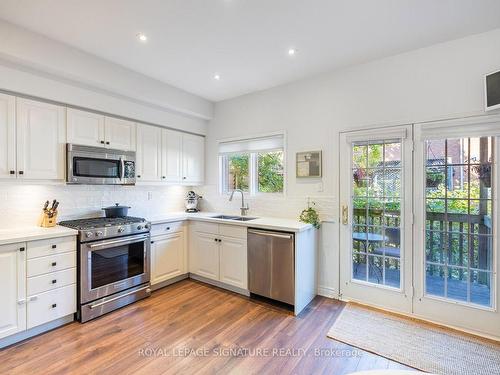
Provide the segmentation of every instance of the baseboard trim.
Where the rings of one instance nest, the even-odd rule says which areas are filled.
[[[317,294],[321,296],[334,299],[338,299],[338,293],[334,288],[326,286],[319,285],[317,289]]]
[[[191,273],[190,272],[189,277],[192,279],[212,285],[224,289],[240,294],[247,296],[250,296],[250,292],[247,290],[227,284],[219,281],[213,280]]]
[[[0,350],[6,347],[44,333],[72,322],[74,321],[74,313],[66,316],[44,324],[30,329],[25,331],[19,332],[13,335],[0,339]]]
[[[183,280],[189,278],[189,274],[187,272],[186,274],[180,275],[175,277],[153,285],[151,285],[151,290],[154,291],[178,282]]]

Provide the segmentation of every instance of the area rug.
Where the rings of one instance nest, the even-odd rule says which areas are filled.
[[[500,343],[484,339],[435,325],[351,303],[348,303],[344,308],[328,333],[328,337],[426,372],[437,374],[451,374],[500,375]]]

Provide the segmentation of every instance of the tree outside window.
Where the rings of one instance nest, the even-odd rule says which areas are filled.
[[[222,156],[223,186],[223,192],[229,192],[235,189],[240,189],[245,192],[253,194],[257,193],[282,193],[284,186],[284,154],[282,150],[274,150],[272,151],[265,151],[245,153],[237,153]]]
[[[250,154],[234,154],[227,157],[227,169],[228,173],[227,178],[227,186],[229,192],[235,189],[241,189],[242,191],[249,192],[249,164]]]
[[[274,151],[272,152],[258,153],[258,191],[268,193],[282,193],[283,191],[284,178],[283,167],[283,151]]]

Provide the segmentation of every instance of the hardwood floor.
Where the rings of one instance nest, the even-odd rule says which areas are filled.
[[[410,369],[404,366],[373,354],[361,351],[326,337],[327,332],[343,307],[343,303],[318,296],[297,318],[282,309],[191,280],[185,280],[155,292],[152,297],[121,309],[96,320],[83,324],[75,322],[0,351],[0,374],[161,374],[224,373],[245,374],[249,373],[315,374],[322,373],[343,374],[370,369]]]

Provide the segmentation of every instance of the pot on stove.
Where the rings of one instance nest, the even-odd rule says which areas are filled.
[[[124,217],[128,216],[128,209],[132,207],[126,206],[122,206],[118,204],[120,203],[117,203],[113,206],[106,207],[101,209],[105,211],[105,216],[108,218],[113,218]]]

